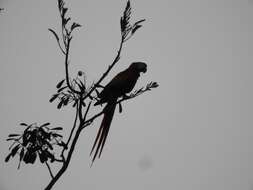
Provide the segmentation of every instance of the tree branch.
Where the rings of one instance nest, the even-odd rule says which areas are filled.
[[[58,171],[54,178],[53,178],[45,189],[46,190],[50,190],[57,181],[63,174],[66,170],[69,164],[74,150],[78,139],[81,132],[81,127],[80,123],[78,128],[76,132],[73,140],[71,144],[70,151],[69,150],[68,155],[66,160],[63,164],[62,168]]]
[[[83,98],[83,100],[84,100],[91,95],[92,92],[99,86],[100,86],[100,84],[103,80],[108,74],[117,62],[119,61],[122,48],[124,41],[124,40],[125,39],[121,38],[120,46],[117,54],[111,65],[109,65],[108,69],[106,71],[102,76],[93,86],[90,90]]]

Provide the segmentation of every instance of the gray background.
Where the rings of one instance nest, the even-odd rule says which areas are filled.
[[[126,68],[133,61],[147,61],[149,71],[139,79],[137,87],[141,87],[151,80],[157,81],[161,87],[123,104],[123,114],[116,113],[102,157],[90,168],[91,159],[89,153],[101,120],[99,119],[82,134],[68,170],[56,185],[54,189],[119,189],[124,190],[137,189],[206,190],[253,190],[253,138],[252,63],[253,5],[252,1],[240,0],[160,0],[156,1],[132,0],[133,20],[146,18],[144,25],[124,47],[121,60],[104,82],[108,82],[116,73]],[[56,105],[48,103],[49,98],[55,91],[55,84],[64,76],[63,57],[58,49],[54,39],[47,29],[51,27],[59,31],[60,21],[56,1],[12,0],[0,0],[0,6],[6,9],[0,16],[0,57],[1,61],[0,76],[1,95],[0,104],[1,135],[0,172],[0,190],[33,189],[43,189],[50,179],[46,167],[39,164],[33,165],[22,165],[20,170],[17,170],[18,158],[12,160],[7,164],[3,161],[8,152],[8,144],[5,140],[8,134],[23,129],[16,126],[21,122],[36,122],[41,123],[49,121],[54,125],[64,127],[67,134],[72,123],[73,113],[71,109],[56,110]],[[126,4],[125,0],[113,0],[107,1],[87,0],[85,1],[68,1],[69,13],[73,19],[83,25],[74,35],[71,48],[71,75],[74,76],[79,69],[85,70],[89,84],[96,80],[112,61],[119,45],[120,36],[119,19]]]

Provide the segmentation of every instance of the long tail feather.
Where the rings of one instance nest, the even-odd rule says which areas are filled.
[[[96,146],[96,150],[93,157],[92,162],[93,163],[97,157],[97,155],[99,159],[100,157],[106,140],[110,127],[113,117],[116,105],[116,100],[114,100],[107,104],[105,108],[104,109],[104,116],[100,127],[95,140],[93,146],[91,150],[90,155],[92,154]],[[98,154],[99,152],[99,156]]]

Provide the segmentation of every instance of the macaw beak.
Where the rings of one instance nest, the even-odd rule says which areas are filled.
[[[145,73],[147,72],[147,67],[145,67],[142,72]]]
[[[140,73],[141,72],[146,73],[147,71],[147,64],[144,62],[139,62]]]

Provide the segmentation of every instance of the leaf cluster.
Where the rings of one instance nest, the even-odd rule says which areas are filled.
[[[73,91],[70,89],[69,88],[66,82],[66,79],[61,79],[63,80],[59,81],[57,85],[56,84],[57,92],[54,94],[53,94],[49,101],[51,103],[55,101],[57,98],[59,101],[57,107],[59,109],[60,109],[65,106],[66,106],[70,103],[74,103],[72,105],[74,108],[77,104],[77,103],[81,96],[85,96],[89,90],[86,85],[86,78],[84,74],[84,72],[80,71],[77,74],[76,78],[71,81],[71,84],[72,88],[79,92],[78,94]],[[85,107],[87,105],[82,101],[83,106]],[[91,100],[93,97],[89,96]]]
[[[146,85],[146,86],[134,91],[134,92],[129,95],[130,96],[125,99],[132,98],[133,98],[140,95],[145,92],[148,91],[152,90],[153,88],[157,88],[159,86],[157,82],[153,82],[153,81],[149,83]]]
[[[20,126],[26,127],[22,134],[10,134],[7,139],[7,141],[11,141],[13,142],[9,148],[10,152],[5,159],[5,162],[8,162],[10,158],[18,154],[19,156],[19,162],[18,169],[22,160],[26,164],[34,164],[37,157],[39,157],[41,163],[47,162],[50,159],[51,162],[55,161],[54,151],[54,145],[62,146],[65,144],[62,140],[62,135],[57,132],[63,128],[59,127],[49,128],[50,123],[45,123],[39,126],[35,123],[29,125],[25,123],[21,123]]]
[[[124,11],[123,15],[120,20],[121,32],[122,37],[123,41],[126,41],[131,38],[136,31],[143,26],[140,24],[146,20],[144,19],[140,20],[131,25],[130,23],[131,9],[131,5],[129,0],[127,2],[127,3],[126,7]]]
[[[58,0],[58,7],[61,18],[62,24],[62,37],[63,43],[65,48],[62,48],[62,46],[60,42],[60,39],[57,33],[53,29],[49,28],[49,31],[52,32],[52,33],[57,41],[58,44],[63,54],[66,54],[69,43],[73,37],[72,38],[72,33],[76,28],[81,27],[81,25],[75,22],[74,22],[68,26],[69,22],[71,19],[71,17],[68,17],[66,14],[68,10],[69,9],[65,7],[65,2],[62,0]]]

